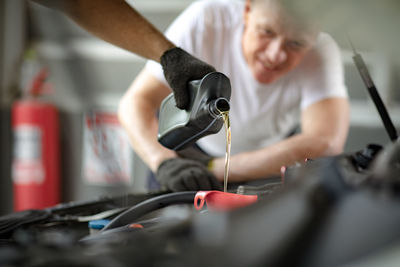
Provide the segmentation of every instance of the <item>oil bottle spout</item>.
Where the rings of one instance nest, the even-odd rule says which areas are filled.
[[[209,112],[215,117],[221,116],[221,113],[224,112],[228,112],[230,109],[230,105],[229,101],[225,98],[223,97],[219,97],[219,98],[212,100],[209,104]]]

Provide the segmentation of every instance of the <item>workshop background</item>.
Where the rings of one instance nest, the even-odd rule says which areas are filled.
[[[11,125],[11,111],[15,100],[20,97],[26,97],[30,82],[35,78],[35,74],[46,67],[49,72],[45,91],[39,100],[54,104],[59,112],[60,142],[61,202],[92,199],[105,195],[114,195],[129,192],[145,192],[147,168],[129,146],[125,135],[115,119],[118,101],[145,63],[144,59],[97,39],[79,27],[59,12],[22,0],[1,0],[0,5],[0,210],[0,215],[13,211],[12,187],[12,164],[15,142]],[[308,12],[318,17],[322,23],[323,30],[331,34],[340,45],[345,69],[346,80],[351,102],[351,127],[344,152],[352,152],[363,149],[368,143],[386,144],[390,141],[377,112],[371,101],[351,58],[352,53],[346,38],[346,32],[350,35],[354,44],[365,60],[382,98],[386,105],[396,127],[400,127],[400,54],[397,47],[400,42],[398,31],[400,25],[399,0],[375,1],[371,0],[323,1],[325,5],[317,5],[309,0]],[[128,0],[130,4],[163,32],[177,15],[193,1],[187,0]]]

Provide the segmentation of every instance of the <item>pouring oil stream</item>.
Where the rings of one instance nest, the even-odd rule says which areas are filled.
[[[231,142],[231,131],[229,115],[229,111],[228,111],[221,112],[221,114],[224,122],[226,137],[226,148],[225,159],[224,178],[224,192],[227,192],[227,188],[229,171],[230,158]]]

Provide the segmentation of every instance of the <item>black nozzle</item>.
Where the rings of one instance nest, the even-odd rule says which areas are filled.
[[[209,110],[212,115],[216,116],[220,116],[221,114],[221,112],[225,112],[230,110],[230,106],[229,101],[225,98],[223,98],[221,97],[211,101],[209,105]]]
[[[218,98],[215,102],[216,108],[221,112],[225,112],[230,110],[230,105],[227,99],[223,98]]]

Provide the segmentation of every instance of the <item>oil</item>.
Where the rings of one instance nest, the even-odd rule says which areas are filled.
[[[229,171],[230,158],[231,144],[231,129],[229,115],[229,111],[222,111],[221,114],[224,122],[226,137],[226,150],[225,159],[224,178],[224,192],[227,192],[227,188]]]

